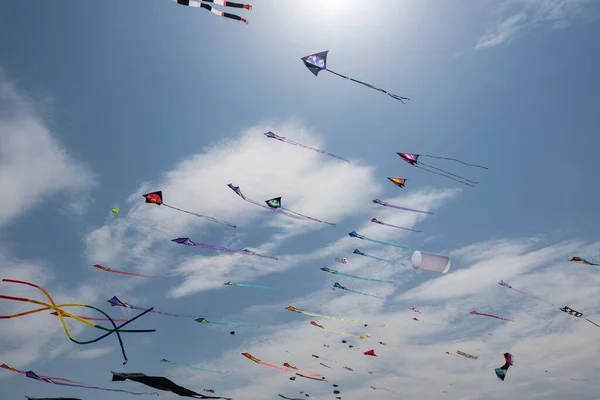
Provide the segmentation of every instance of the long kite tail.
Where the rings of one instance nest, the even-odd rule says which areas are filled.
[[[309,146],[299,143],[284,137],[283,138],[282,136],[280,140],[293,145],[307,149],[312,150],[319,153],[330,156],[335,158],[346,162],[350,164],[351,163],[350,161],[346,159],[326,151],[325,151]]]
[[[201,3],[197,1],[191,0],[172,0],[181,5],[205,9],[219,16],[231,19],[240,21],[248,24],[247,20],[237,15],[224,12],[218,10],[207,4]],[[218,0],[204,0],[217,4],[227,3],[227,6],[238,8],[245,8],[249,10],[251,9],[251,5],[242,5],[242,7],[237,7],[238,3],[232,3]],[[236,6],[231,5],[236,4]]]
[[[93,265],[93,266],[104,271],[113,273],[118,274],[133,276],[140,277],[155,279],[168,279],[167,277],[157,276],[148,276],[140,274],[134,273],[115,270],[96,264]]]
[[[394,282],[387,280],[381,280],[369,278],[360,277],[358,276],[349,274],[341,273],[337,271],[328,269],[329,268],[321,268],[322,271],[331,273],[337,275],[351,278],[380,283],[387,283],[391,284]]]
[[[445,157],[436,156],[432,155],[425,155],[421,154],[420,156],[425,157],[435,158],[440,159],[449,160],[453,161],[458,162],[464,165],[476,167],[488,170],[490,168],[480,165],[467,163],[457,159]]]
[[[404,104],[405,104],[403,100],[410,100],[410,99],[406,97],[400,96],[390,93],[383,89],[379,88],[367,83],[351,78],[338,73],[329,69],[325,69],[329,72],[340,77],[347,79],[365,86],[372,89],[382,92],[395,99],[400,101]]]
[[[338,317],[321,314],[307,311],[298,309],[292,306],[289,306],[285,308],[287,310],[299,313],[310,316],[318,317],[327,319],[351,322],[361,323],[363,321],[359,320],[351,319],[342,317]]]
[[[371,242],[389,246],[411,250],[416,250],[414,249],[406,246],[398,245],[386,242],[373,239],[366,237],[362,237],[363,240],[366,240]]]
[[[350,292],[366,296],[373,297],[379,299],[383,299],[383,297],[378,296],[366,293],[353,290],[347,288],[343,290]]]
[[[224,285],[234,286],[247,287],[263,289],[270,290],[279,290],[279,288],[267,286],[258,285],[246,284],[242,284],[230,282],[229,282]]]
[[[464,184],[468,186],[475,187],[469,183],[467,182],[470,182],[476,184],[480,182],[472,181],[468,180],[467,178],[461,177],[457,175],[451,174],[449,172],[441,170],[442,171],[446,173],[444,174],[445,173],[436,172],[427,168],[426,168],[421,165],[424,165],[430,168],[439,169],[420,162],[417,164],[412,164],[416,167],[431,173],[448,178],[460,183]],[[458,179],[449,175],[453,175],[462,179]]]
[[[424,232],[420,230],[415,230],[410,228],[402,227],[391,224],[385,223],[376,219],[377,218],[372,218],[371,222],[386,226],[395,228],[403,230],[410,231],[418,233]]]
[[[409,211],[426,214],[433,215],[433,213],[431,212],[413,209],[390,204],[386,202],[384,202],[378,199],[375,199],[371,201],[373,202],[373,203],[388,207],[402,210]]]
[[[301,217],[317,222],[326,224],[331,226],[336,227],[336,224],[334,223],[329,222],[320,220],[309,216],[304,215],[288,209],[286,208],[281,207],[281,209],[288,212]]]
[[[207,220],[220,224],[223,224],[233,228],[237,228],[237,226],[229,222],[223,220],[219,220],[215,218],[201,214],[192,212],[175,207],[164,203],[162,203],[163,206],[182,212],[201,218]]]
[[[316,323],[315,321],[311,321],[311,325],[315,326],[326,331],[339,334],[341,335],[348,336],[356,337],[362,339],[363,339],[367,336],[363,335],[357,335],[328,328]]]

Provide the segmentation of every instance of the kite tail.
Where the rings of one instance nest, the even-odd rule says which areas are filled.
[[[354,275],[341,273],[337,272],[336,274],[338,275],[347,277],[357,279],[374,282],[385,283],[393,284],[392,283],[394,282],[387,280],[382,280],[367,278],[356,276]]]
[[[237,284],[237,283],[232,286],[250,287],[255,288],[273,290],[279,290],[279,288],[266,286],[257,285],[247,284]]]
[[[349,289],[343,289],[353,293],[362,295],[376,298],[384,300],[383,299],[383,297],[378,296],[370,294],[357,291]]]
[[[286,138],[284,137],[283,136],[281,140],[287,143],[300,147],[318,152],[322,154],[330,156],[346,162],[350,164],[351,162],[348,160],[331,153],[318,149],[302,144]]]
[[[237,226],[231,223],[226,221],[222,221],[215,219],[215,218],[200,214],[181,209],[164,203],[162,203],[163,206],[182,212],[204,219],[220,224],[223,224],[229,226],[233,228],[237,228]]]
[[[399,229],[419,233],[424,232],[421,230],[417,230],[409,228],[402,227],[386,223],[379,221],[381,222],[376,222],[374,221],[378,221],[374,218],[370,221],[382,225]]]
[[[205,4],[200,3],[200,7],[209,11],[216,15],[231,19],[240,21],[246,23],[244,24],[248,24],[247,20],[237,15],[232,14],[225,12],[220,11],[206,4]]]
[[[367,237],[363,237],[362,239],[376,243],[389,246],[411,250],[416,250],[414,249],[409,247],[393,244],[390,243],[377,240],[368,238]]]
[[[461,183],[464,183],[469,182],[474,184],[478,184],[480,182],[476,181],[473,181],[459,175],[454,174],[439,168],[420,162],[417,164],[412,164],[415,166],[422,169],[432,173],[452,179]],[[423,165],[436,170],[439,171],[444,172],[442,173],[436,172],[420,166],[421,165]],[[460,178],[458,179],[455,178]]]
[[[449,160],[453,161],[458,162],[464,165],[476,167],[488,170],[490,168],[480,165],[467,163],[457,159],[452,158],[442,157],[430,155],[420,155],[423,157],[428,157],[440,159]]]
[[[400,96],[390,93],[385,90],[361,81],[345,76],[329,69],[325,69],[329,72],[340,77],[347,79],[365,86],[372,89],[382,92],[395,99],[400,101],[404,104],[407,104],[402,100],[410,100],[409,98]]]
[[[394,205],[387,203],[379,201],[381,200],[375,199],[373,202],[380,205],[392,208],[409,211],[426,214],[433,215],[433,213],[431,212],[413,209]]]
[[[209,324],[222,326],[235,327],[248,327],[246,326],[254,327],[258,327],[257,325],[247,324],[234,324],[226,323],[214,322],[210,321]]]
[[[331,226],[336,227],[336,224],[325,221],[324,221],[311,217],[292,211],[286,208],[280,207],[280,209],[281,209],[288,212],[293,214],[304,218],[310,220],[317,222],[323,223]]]
[[[228,7],[237,8],[243,8],[247,10],[252,10],[252,6],[247,4],[236,3],[228,1],[222,0],[202,0],[202,1]]]

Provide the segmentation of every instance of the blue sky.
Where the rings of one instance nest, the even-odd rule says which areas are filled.
[[[597,328],[496,285],[501,278],[517,288],[569,306],[596,320],[598,270],[564,261],[575,255],[600,260],[596,179],[600,94],[599,8],[594,1],[556,0],[521,0],[473,2],[398,1],[254,2],[246,25],[165,1],[147,2],[13,2],[0,4],[0,175],[5,202],[0,210],[0,256],[3,278],[22,279],[45,286],[57,301],[90,303],[121,319],[130,314],[105,302],[114,295],[129,303],[168,312],[194,314],[218,321],[259,324],[260,328],[239,328],[232,337],[227,328],[203,326],[189,320],[150,315],[135,322],[136,329],[155,328],[155,333],[122,335],[130,360],[124,367],[115,337],[82,347],[68,341],[54,316],[38,315],[0,322],[0,361],[17,368],[109,388],[147,391],[136,382],[110,383],[110,370],[165,376],[198,392],[207,387],[229,397],[264,400],[306,392],[316,399],[333,398],[331,385],[297,378],[254,364],[239,354],[245,351],[266,362],[324,372],[340,382],[343,399],[394,398],[388,391],[370,389],[370,385],[400,392],[407,398],[498,399],[510,396],[545,399],[597,399]],[[41,384],[6,371],[1,374],[3,393],[11,397],[78,397],[88,400],[106,399],[107,393]],[[474,189],[409,166],[396,155],[397,151],[450,156],[490,167],[489,172],[438,161],[433,164],[481,181]],[[453,267],[445,276],[411,270],[408,253],[347,237],[354,230],[367,236],[451,256]],[[302,64],[300,57],[328,49],[331,69],[411,98],[405,106],[377,92],[324,73],[315,78]],[[259,200],[280,196],[291,210],[339,223],[337,228],[278,217],[240,200],[226,184],[237,184],[247,196]],[[289,305],[312,311],[361,319],[370,326],[318,319],[325,327],[372,336],[351,350],[340,342],[344,337],[313,328],[309,318],[284,310]],[[277,262],[175,245],[170,239],[183,236],[202,243],[256,250],[283,258]],[[141,194],[162,189],[168,204],[231,221],[240,227],[231,230],[163,207],[144,204]],[[263,137],[268,130],[351,159],[351,165]],[[326,275],[318,269],[325,265],[342,272],[395,281],[392,287]],[[153,281],[105,273],[90,266],[97,263],[119,270],[169,276],[168,281]],[[429,217],[377,207],[372,198],[436,212]],[[506,350],[516,357],[504,384],[496,380],[492,369],[501,365]],[[228,371],[222,375],[198,372],[159,363],[160,359]],[[40,299],[35,290],[3,283],[0,293]],[[384,301],[328,289],[337,280],[350,288],[383,296]],[[396,231],[369,223],[372,218],[425,231],[419,234]],[[513,325],[468,315],[474,309],[515,319]],[[398,262],[391,266],[351,254],[354,248]],[[279,291],[221,286],[227,281],[280,287]],[[2,301],[1,314],[27,310],[29,306]],[[311,353],[340,362],[331,371],[320,366]],[[458,350],[481,356],[476,362],[444,354]],[[92,338],[98,333],[71,323],[78,338]],[[394,187],[385,176],[407,177],[406,188]],[[339,365],[380,374],[372,377],[346,371]],[[422,323],[413,322],[412,306],[422,311]],[[373,348],[380,357],[367,359],[361,352]],[[348,257],[349,265],[336,264],[334,257]],[[122,207],[119,218],[110,214],[111,207]],[[165,392],[160,398],[178,398]]]

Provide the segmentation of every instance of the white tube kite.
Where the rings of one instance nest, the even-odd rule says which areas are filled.
[[[411,262],[414,269],[420,270],[424,270],[441,273],[447,273],[451,266],[451,262],[449,257],[442,255],[435,254],[421,251],[415,251],[411,258]]]

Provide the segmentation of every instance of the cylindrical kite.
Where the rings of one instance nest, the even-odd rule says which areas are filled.
[[[441,273],[447,273],[451,266],[451,262],[449,257],[442,255],[435,254],[421,251],[415,251],[411,258],[411,262],[414,269],[420,270],[424,270]]]

